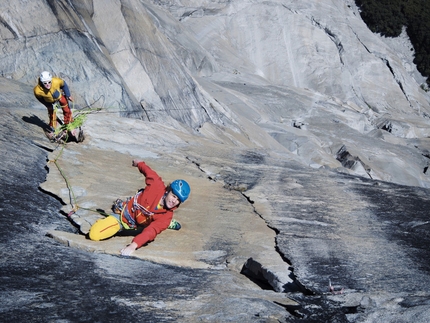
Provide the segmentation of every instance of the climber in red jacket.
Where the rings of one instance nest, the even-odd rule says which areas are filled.
[[[148,166],[145,162],[137,160],[133,160],[132,165],[138,168],[141,173],[145,176],[146,187],[142,190],[138,191],[136,195],[128,199],[124,202],[120,200],[116,201],[113,208],[114,214],[106,217],[95,222],[90,229],[89,234],[89,239],[97,241],[111,237],[121,230],[135,230],[139,227],[144,227],[143,231],[134,237],[131,243],[120,251],[122,255],[128,256],[136,250],[148,242],[153,241],[158,234],[168,228],[171,223],[173,215],[173,211],[177,209],[181,203],[185,202],[190,194],[190,186],[186,181],[180,179],[173,181],[170,185],[166,187],[160,176]]]

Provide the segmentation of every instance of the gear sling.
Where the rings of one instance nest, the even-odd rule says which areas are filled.
[[[137,225],[146,226],[152,222],[154,213],[149,211],[137,202],[138,197],[144,190],[143,188],[136,193],[134,197],[128,198],[125,202],[119,199],[114,202],[113,210],[116,215],[110,215],[103,219],[97,220],[91,228],[89,234],[91,240],[97,241],[106,239],[111,237],[123,229],[129,230],[133,230],[137,228]],[[131,198],[133,200],[131,209],[133,213],[137,212],[134,220],[127,209],[127,205]]]

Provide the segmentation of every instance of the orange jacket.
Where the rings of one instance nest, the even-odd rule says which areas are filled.
[[[173,211],[178,207],[168,210],[163,208],[157,210],[156,208],[167,189],[161,177],[147,165],[143,162],[140,162],[137,166],[139,170],[145,177],[146,186],[143,192],[140,193],[137,198],[137,202],[147,210],[152,213],[152,222],[140,233],[132,240],[140,247],[148,242],[153,241],[158,234],[165,230],[169,226],[173,216]],[[138,210],[133,210],[133,197],[127,204],[127,209],[129,213],[137,223],[140,221],[136,218],[140,215]]]

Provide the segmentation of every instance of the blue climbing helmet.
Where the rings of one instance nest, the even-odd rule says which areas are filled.
[[[174,194],[178,197],[181,203],[185,202],[185,200],[189,197],[190,191],[190,187],[188,183],[184,180],[180,179],[173,181],[170,186],[173,193]]]

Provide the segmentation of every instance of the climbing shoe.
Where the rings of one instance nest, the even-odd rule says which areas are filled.
[[[83,142],[85,138],[85,136],[83,130],[82,131],[81,127],[77,128],[79,129],[79,132],[77,138],[77,142]]]

